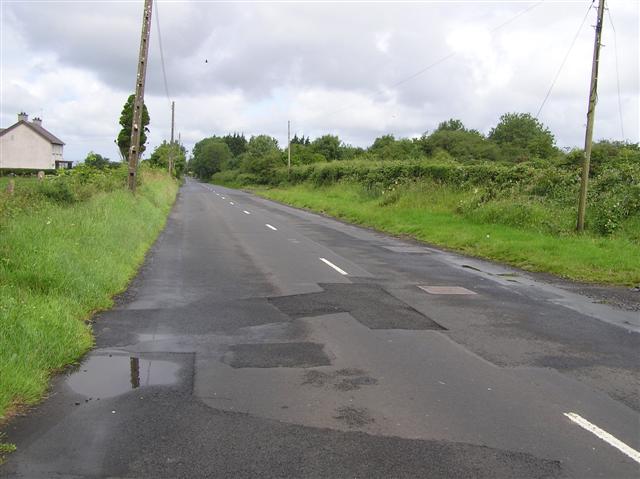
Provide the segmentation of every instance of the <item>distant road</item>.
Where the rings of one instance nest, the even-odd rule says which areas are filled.
[[[398,477],[443,478],[635,478],[640,472],[640,405],[638,377],[640,337],[634,325],[637,315],[596,303],[504,267],[443,252],[271,202],[243,192],[187,180],[166,227],[137,278],[115,308],[95,318],[96,347],[75,373],[56,379],[50,397],[28,415],[15,420],[4,432],[19,448],[0,469],[0,477],[128,478],[265,477],[387,478]]]

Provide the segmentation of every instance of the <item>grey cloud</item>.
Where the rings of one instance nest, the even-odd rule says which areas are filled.
[[[452,32],[481,27],[489,31],[533,4],[514,3],[332,4],[307,3],[283,4],[158,3],[170,92],[175,99],[210,98],[192,107],[192,114],[183,116],[185,122],[213,121],[211,115],[196,121],[195,109],[207,109],[213,99],[239,93],[244,102],[235,106],[243,111],[222,112],[215,125],[185,124],[184,131],[206,131],[224,128],[227,117],[235,130],[245,122],[244,132],[257,132],[259,128],[276,131],[295,108],[296,93],[307,91],[326,92],[304,129],[319,133],[341,126],[340,136],[353,143],[366,144],[388,129],[401,136],[432,129],[442,120],[459,116],[467,125],[487,132],[507,110],[536,112],[588,4],[545,2],[493,33],[484,51],[473,50],[473,38],[467,41],[465,50],[401,85],[396,84],[453,51],[449,39]],[[11,3],[6,5],[4,22],[17,29],[33,56],[48,52],[56,54],[59,64],[92,72],[107,88],[125,95],[133,89],[141,15],[141,3]],[[580,144],[593,33],[590,18],[541,116],[563,144]],[[638,140],[638,120],[638,4],[611,0],[610,7],[616,24],[622,93],[628,137]],[[606,23],[597,136],[617,136],[617,87],[615,80],[612,31]],[[147,94],[156,99],[161,116],[164,92],[158,47],[157,26],[153,23]],[[354,108],[366,100],[377,104],[379,127],[362,121],[350,110],[351,104],[336,104],[346,91],[357,95]],[[511,75],[502,84],[498,69]],[[17,66],[22,61],[9,55],[4,57]],[[381,50],[377,45],[382,35],[387,45]],[[25,77],[21,85],[33,80]]]

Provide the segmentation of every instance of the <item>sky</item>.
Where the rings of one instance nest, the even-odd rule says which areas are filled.
[[[354,2],[344,1],[232,2],[155,0],[154,5],[145,99],[151,118],[147,155],[170,135],[171,101],[176,103],[176,133],[187,148],[207,136],[238,132],[246,135],[267,134],[277,138],[281,146],[286,145],[288,119],[295,134],[316,137],[330,132],[348,144],[368,147],[377,136],[415,137],[434,130],[441,121],[457,117],[467,126],[488,134],[506,112],[526,112],[536,115],[557,75],[557,80],[537,118],[552,131],[560,148],[583,145],[596,16],[591,0]],[[120,158],[114,141],[120,129],[118,122],[124,101],[134,90],[144,1],[62,1],[0,0],[0,128],[14,124],[20,111],[43,118],[43,126],[65,142],[64,159],[79,161],[91,150],[115,160]],[[639,121],[640,83],[640,0],[609,0],[605,17],[594,138],[640,142]],[[163,54],[168,89],[163,81],[161,50]]]

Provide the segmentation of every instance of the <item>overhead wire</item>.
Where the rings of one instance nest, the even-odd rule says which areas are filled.
[[[619,68],[618,53],[617,44],[617,36],[615,28],[610,11],[610,6],[607,10],[607,14],[613,31],[614,41],[615,66],[616,72],[617,90],[618,102],[618,107],[622,140],[625,139],[621,97],[620,81]]]
[[[566,63],[584,25],[592,8],[594,7],[594,0],[592,1],[574,36],[572,41],[561,63],[545,96],[536,113],[535,117],[538,118],[542,110],[550,96],[555,85]]]
[[[169,103],[171,106],[171,99],[169,91],[167,78],[165,64],[163,47],[159,16],[158,5],[161,2],[156,2],[155,7],[156,8],[155,15],[156,24],[158,32],[158,43],[160,52],[161,66],[163,78],[164,87],[166,96]]]
[[[449,59],[459,54],[458,52],[452,51],[406,77],[401,79],[390,85],[388,88],[394,88],[410,81]],[[504,22],[489,30],[491,34],[503,28],[507,25],[513,22],[523,15],[529,12],[546,1],[547,0],[541,0],[526,8],[519,12]],[[326,116],[331,116],[341,112],[352,108],[356,104],[352,104],[324,114]],[[381,96],[383,92],[374,95],[374,98]]]

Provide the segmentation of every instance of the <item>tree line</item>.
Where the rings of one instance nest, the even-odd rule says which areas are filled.
[[[379,136],[367,149],[346,144],[338,136],[327,134],[314,139],[294,136],[291,142],[291,162],[293,166],[325,162],[357,160],[401,160],[428,157],[442,161],[475,162],[493,162],[507,164],[527,162],[531,161],[575,165],[582,161],[582,152],[578,149],[568,152],[563,151],[556,146],[555,137],[545,125],[528,113],[507,113],[501,116],[496,126],[485,135],[474,129],[468,129],[460,119],[450,119],[439,124],[436,129],[416,138],[397,138],[392,135]],[[247,139],[244,134],[234,133],[223,136],[213,135],[198,142],[194,147],[187,168],[196,177],[207,180],[214,174],[230,170],[253,175],[263,175],[274,169],[287,166],[287,147],[280,148],[276,139],[267,135],[256,135]],[[621,147],[638,148],[623,142],[602,141],[595,144],[592,156],[592,165],[595,170],[601,162],[616,154]]]

